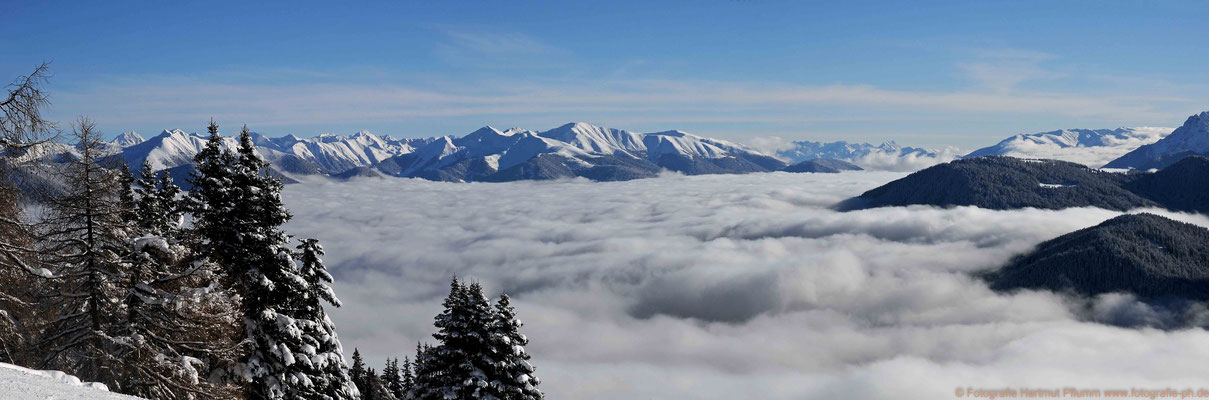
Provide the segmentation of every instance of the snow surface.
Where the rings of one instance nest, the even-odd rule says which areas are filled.
[[[735,153],[747,152],[759,154],[759,152],[748,147],[721,140],[706,138],[675,130],[648,134],[643,137],[643,143],[647,148],[649,160],[655,161],[665,154],[675,154],[707,158],[721,158],[729,156]]]
[[[975,150],[964,157],[972,157],[990,155],[1005,155],[1019,157],[1054,159],[1079,163],[1093,167],[1098,167],[1144,145],[1155,143],[1172,132],[1174,128],[1152,127],[1124,127],[1115,129],[1067,129],[1031,134],[1020,134],[1007,138],[995,145]]]
[[[560,141],[591,153],[611,155],[625,154],[633,156],[638,153],[646,150],[641,134],[621,130],[599,127],[580,122],[567,124],[551,130],[539,133],[540,136]]]
[[[0,398],[7,400],[57,400],[61,399],[98,400],[125,399],[140,399],[135,397],[108,392],[107,386],[99,383],[82,382],[77,378],[59,371],[44,371],[34,370],[10,364],[0,363]]]

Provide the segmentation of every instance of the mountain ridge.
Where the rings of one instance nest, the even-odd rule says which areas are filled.
[[[689,174],[766,172],[780,170],[788,165],[776,158],[744,145],[675,130],[649,133],[640,133],[573,122],[541,132],[516,128],[501,130],[486,125],[465,135],[414,139],[398,139],[362,130],[349,135],[322,134],[311,139],[288,135],[272,138],[253,132],[251,137],[259,153],[282,175],[321,175],[344,179],[361,176],[385,176],[419,178],[443,181],[542,179],[582,177],[594,180],[625,180],[656,176],[664,169]],[[146,160],[154,170],[184,171],[208,140],[208,136],[171,128],[145,140],[133,132],[121,135],[106,144],[115,157],[137,168]],[[72,153],[71,146],[46,146],[33,156],[49,159]],[[237,144],[235,137],[223,137],[223,147],[234,148]]]
[[[1209,110],[1188,117],[1184,124],[1162,139],[1153,143],[1142,146],[1104,165],[1105,168],[1114,168],[1147,169],[1162,168],[1172,164],[1189,155],[1209,155]]]
[[[893,206],[928,205],[941,207],[970,206],[1000,210],[1026,208],[1059,209],[1074,207],[1095,207],[1122,211],[1143,207],[1160,207],[1180,211],[1209,213],[1209,195],[1202,194],[1209,190],[1209,158],[1198,156],[1188,157],[1159,171],[1122,173],[1109,172],[1066,161],[1023,159],[1007,156],[984,156],[957,160],[927,168],[873,189],[838,204],[836,209],[849,210]]]
[[[1174,128],[1150,127],[1123,127],[1114,129],[1063,129],[1045,132],[1013,135],[993,145],[974,150],[961,158],[967,158],[991,155],[1004,155],[1025,158],[1053,159],[1074,162],[1094,167],[1099,167],[1141,146],[1156,142],[1172,132]]]

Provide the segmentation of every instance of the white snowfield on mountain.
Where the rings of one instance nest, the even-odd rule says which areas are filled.
[[[447,167],[468,160],[481,160],[495,172],[527,162],[540,155],[557,155],[574,165],[588,166],[605,156],[647,160],[657,164],[661,157],[669,154],[699,159],[720,159],[734,157],[773,156],[791,164],[812,158],[832,158],[850,161],[866,169],[912,171],[958,158],[957,148],[931,149],[900,146],[892,141],[878,145],[842,142],[786,142],[770,154],[749,146],[674,130],[650,133],[640,133],[577,122],[542,131],[515,128],[502,130],[487,126],[463,136],[401,139],[361,131],[347,136],[324,134],[311,138],[302,138],[292,135],[271,138],[255,133],[251,134],[258,153],[283,173],[336,175],[359,168],[371,167],[397,156],[412,155],[394,175],[410,176]],[[966,157],[991,154],[1065,160],[1097,167],[1140,146],[1155,142],[1172,132],[1171,128],[1135,127],[1112,129],[1071,129],[1011,136],[995,145],[976,150]],[[207,141],[208,135],[172,129],[146,140],[134,132],[126,132],[107,144],[107,150],[115,153],[137,170],[145,159],[155,171],[189,164]],[[53,143],[30,150],[27,159],[57,159],[77,154],[73,146]],[[233,149],[238,143],[229,126],[223,144]]]
[[[1003,155],[1027,158],[1054,159],[1078,163],[1097,168],[1142,146],[1156,142],[1170,134],[1175,128],[1157,127],[1125,127],[1114,129],[1067,129],[1031,134],[1020,134],[1007,138],[995,145],[979,149],[969,153],[966,157],[989,155]]]

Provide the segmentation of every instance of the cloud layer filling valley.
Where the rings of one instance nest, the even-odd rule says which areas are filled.
[[[1209,373],[1209,334],[1200,329],[1171,331],[1125,329],[1080,321],[1066,298],[1047,292],[995,293],[966,273],[996,267],[1040,242],[1109,219],[1118,213],[1097,209],[991,211],[974,208],[887,208],[837,214],[825,207],[904,175],[888,171],[833,174],[769,174],[684,176],[605,183],[573,181],[456,184],[397,179],[365,179],[342,183],[320,181],[286,187],[286,203],[296,217],[286,228],[293,235],[321,239],[344,307],[331,311],[346,347],[358,347],[373,366],[387,357],[410,356],[417,341],[431,341],[432,323],[453,274],[480,282],[494,295],[506,290],[512,296],[532,342],[528,347],[549,398],[631,399],[636,398],[947,398],[955,387],[1193,387]],[[1146,312],[1119,295],[1093,307],[1100,313]],[[1205,227],[1209,221],[1197,216],[1166,214]]]

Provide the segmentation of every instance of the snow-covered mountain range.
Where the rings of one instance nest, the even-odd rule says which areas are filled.
[[[787,166],[784,162],[746,146],[678,131],[639,133],[595,126],[584,123],[570,123],[553,129],[540,132],[515,128],[502,131],[491,127],[484,127],[462,137],[449,136],[438,138],[423,146],[375,164],[348,171],[340,176],[380,175],[421,178],[444,181],[502,181],[580,177],[604,181],[633,179],[654,176],[664,169],[689,174],[736,173],[775,171]]]
[[[655,176],[665,170],[694,174],[763,172],[782,170],[786,163],[747,146],[679,131],[639,133],[578,123],[570,123],[545,131],[484,127],[466,135],[416,139],[398,139],[362,131],[346,136],[327,134],[312,138],[301,138],[291,135],[273,138],[252,134],[258,153],[271,163],[274,171],[285,176],[322,175],[338,177],[371,176],[415,177],[444,181],[504,181],[569,177],[584,177],[595,180],[624,180]],[[105,144],[113,157],[126,163],[137,171],[145,161],[155,170],[169,170],[180,183],[192,168],[192,159],[205,145],[208,135],[165,129],[161,134],[146,139],[133,132],[128,132]],[[67,144],[50,143],[29,150],[23,158],[56,162],[79,156],[75,148]],[[234,148],[237,144],[235,137],[225,137],[225,147]]]
[[[813,159],[834,159],[847,161],[866,169],[879,170],[912,171],[957,158],[956,150],[952,148],[942,149],[933,149],[901,146],[891,140],[878,145],[867,143],[851,143],[844,141],[831,142],[795,141],[787,147],[777,150],[777,156],[788,161],[792,164]]]
[[[411,139],[405,140],[377,136],[365,130],[348,136],[326,134],[311,138],[299,138],[292,135],[270,138],[254,133],[252,137],[259,153],[281,171],[304,174],[334,174],[358,167],[376,163],[399,154],[413,152],[416,146],[427,144],[434,139]],[[146,161],[156,170],[168,169],[192,163],[193,157],[204,147],[208,136],[176,130],[165,130],[157,136],[144,140],[133,132],[127,133],[110,143],[121,148],[118,153],[121,158],[135,168]],[[237,145],[236,137],[226,137],[225,142],[230,149]],[[135,143],[127,146],[120,146],[120,143]]]
[[[1156,142],[1172,132],[1173,128],[1151,127],[1125,127],[1114,129],[1065,129],[1047,132],[1014,135],[994,145],[978,149],[964,156],[964,158],[991,155],[1004,155],[1025,158],[1053,159],[1074,162],[1094,167],[1099,167],[1141,146]]]
[[[1160,140],[1139,147],[1106,164],[1105,168],[1125,168],[1142,169],[1163,168],[1176,162],[1189,155],[1209,155],[1209,111],[1190,116],[1182,126]]]
[[[412,177],[443,181],[503,181],[581,177],[602,181],[625,180],[655,176],[665,170],[689,174],[741,173],[787,170],[786,166],[816,159],[843,160],[865,169],[911,171],[960,158],[955,148],[933,149],[901,146],[892,141],[876,145],[865,143],[795,141],[770,155],[748,146],[678,131],[642,133],[578,123],[569,123],[543,132],[516,128],[501,130],[488,126],[465,135],[415,139],[398,139],[363,131],[345,136],[327,134],[305,139],[293,135],[271,138],[252,133],[258,152],[272,164],[273,170],[286,178],[318,174],[339,178],[362,176]],[[1209,112],[1193,116],[1174,134],[1170,128],[1144,127],[1108,129],[1068,129],[1012,136],[992,146],[979,149],[964,156],[1002,155],[1063,160],[1097,167],[1117,158],[1106,167],[1154,168],[1176,161],[1180,154],[1209,154]],[[189,175],[194,155],[205,146],[207,135],[168,129],[147,140],[133,132],[124,133],[105,145],[110,152],[136,169],[146,160],[154,170],[170,170],[179,182]],[[49,161],[62,161],[79,155],[72,145],[51,143],[29,149],[22,158]],[[224,142],[230,149],[236,145],[236,138],[228,137]],[[815,168],[795,168],[792,172]]]

